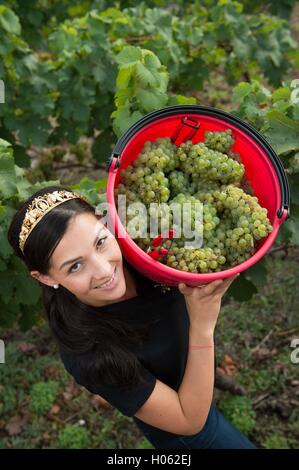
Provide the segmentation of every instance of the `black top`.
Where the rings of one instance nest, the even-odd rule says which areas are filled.
[[[80,359],[80,366],[76,359],[76,355],[60,349],[60,355],[65,367],[78,384],[82,385],[93,394],[99,394],[124,415],[132,417],[147,400],[151,394],[158,379],[177,391],[179,388],[184,375],[188,354],[189,318],[184,297],[176,287],[170,287],[166,293],[163,286],[144,277],[124,260],[124,264],[131,272],[136,280],[137,297],[107,305],[101,308],[104,312],[119,313],[130,321],[153,318],[154,322],[150,326],[149,334],[143,342],[141,347],[133,349],[142,366],[146,382],[128,389],[117,385],[88,384],[83,377],[82,370],[86,359],[86,366],[90,358],[90,353],[84,355],[84,360]],[[138,424],[145,425],[143,422],[134,417]],[[147,428],[154,430],[158,429],[146,424]],[[173,434],[158,430],[161,432],[173,436]]]

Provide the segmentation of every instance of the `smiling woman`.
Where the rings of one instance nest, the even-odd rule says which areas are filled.
[[[53,251],[47,276],[35,270],[31,271],[31,275],[48,286],[61,285],[73,293],[82,302],[95,307],[102,306],[121,298],[125,298],[131,293],[126,291],[126,286],[122,264],[122,257],[120,249],[114,237],[98,218],[92,213],[85,212],[74,216],[70,219],[66,232]],[[72,200],[72,204],[78,203]]]
[[[94,351],[88,367],[103,383],[134,384],[140,376],[140,366],[138,360],[127,348],[139,341],[147,327],[136,328],[114,315],[95,315],[100,307],[137,296],[134,279],[128,268],[123,265],[122,253],[116,240],[95,212],[95,208],[78,195],[61,186],[50,186],[42,189],[31,196],[19,209],[11,222],[8,238],[17,255],[24,261],[30,273],[41,284],[46,317],[61,350],[80,354]],[[111,362],[117,365],[112,367]]]
[[[234,279],[213,282],[199,289],[182,285],[180,289],[173,287],[166,291],[161,286],[146,278],[132,267],[123,257],[117,240],[107,228],[92,206],[77,194],[62,186],[51,186],[38,191],[21,206],[14,216],[9,229],[8,238],[17,255],[22,259],[31,275],[41,284],[45,311],[52,332],[58,344],[60,356],[66,368],[76,381],[92,393],[101,396],[127,416],[133,417],[138,427],[156,448],[254,448],[252,444],[228,423],[212,403],[214,372],[214,354],[213,333],[220,307],[220,299]]]

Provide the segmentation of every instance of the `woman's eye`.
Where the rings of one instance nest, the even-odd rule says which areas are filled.
[[[69,273],[73,273],[78,271],[78,269],[74,269],[75,267],[80,265],[82,263],[76,263],[72,266],[71,267],[69,270]]]
[[[107,239],[107,235],[106,237],[100,238],[97,242],[96,246],[98,247],[104,244],[104,241]],[[101,243],[102,241],[103,243]]]
[[[97,242],[97,247],[103,245],[105,240],[106,240],[107,237],[102,237],[104,238],[99,238]],[[73,268],[79,264],[82,264],[80,263],[76,263],[74,264],[72,265],[74,266],[71,266],[68,272],[72,274],[72,273],[76,273],[78,270],[79,269],[73,270]]]

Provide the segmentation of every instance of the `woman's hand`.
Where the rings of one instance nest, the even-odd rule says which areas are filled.
[[[203,286],[194,287],[181,283],[178,286],[180,292],[184,295],[189,316],[190,321],[190,325],[198,327],[203,334],[212,335],[214,331],[220,310],[222,297],[239,274],[222,280],[217,280],[209,283]]]

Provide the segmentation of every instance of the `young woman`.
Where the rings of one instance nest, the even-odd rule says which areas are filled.
[[[213,337],[222,297],[235,278],[212,282],[203,287],[189,287],[183,284],[165,291],[162,286],[144,277],[124,259],[117,241],[90,204],[77,194],[61,186],[50,186],[39,191],[22,204],[16,213],[9,228],[8,238],[17,255],[24,261],[30,273],[41,285],[45,312],[65,367],[75,380],[92,393],[100,396],[126,416],[132,417],[139,428],[155,448],[187,449],[196,448],[256,448],[253,444],[227,421],[213,404],[214,368],[214,344]]]

